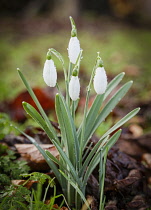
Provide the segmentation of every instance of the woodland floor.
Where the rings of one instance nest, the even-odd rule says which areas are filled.
[[[92,20],[88,26],[83,27],[85,20],[79,25],[79,40],[81,37],[81,46],[83,43],[84,55],[80,78],[86,87],[86,85],[96,56],[96,52],[100,49],[108,74],[109,82],[118,72],[126,71],[125,82],[129,79],[134,80],[134,85],[127,95],[113,111],[100,128],[92,139],[93,145],[97,142],[99,136],[129,111],[139,106],[141,109],[137,116],[132,119],[128,124],[123,127],[122,135],[116,144],[109,152],[106,167],[105,190],[106,200],[105,210],[143,210],[151,208],[151,92],[150,90],[151,82],[148,78],[151,72],[150,68],[151,64],[150,56],[151,48],[151,31],[140,27],[136,27],[110,21],[106,18],[107,24],[102,24],[102,28],[98,30],[104,20],[98,20],[94,28]],[[61,45],[61,51],[65,56],[68,42],[69,33],[65,29],[69,30],[69,26],[66,27],[59,23],[54,23],[47,21],[43,24],[41,29],[37,35],[31,26],[34,25],[37,32],[38,25],[34,19],[29,25],[29,20],[24,20],[22,23],[25,27],[21,28],[21,22],[16,21],[12,24],[8,20],[2,24],[0,41],[1,45],[0,56],[1,67],[0,78],[0,88],[1,92],[0,97],[0,112],[7,113],[11,121],[15,121],[18,126],[36,139],[41,144],[51,150],[50,141],[42,130],[37,127],[25,114],[22,108],[21,102],[26,101],[34,105],[33,102],[21,83],[15,69],[18,67],[22,68],[27,77],[34,88],[34,90],[46,112],[50,114],[52,120],[56,122],[56,118],[54,111],[54,93],[56,92],[44,87],[41,75],[46,52],[49,47],[59,48]],[[3,128],[1,132],[3,136],[0,143],[7,144],[9,148],[17,152],[19,158],[24,158],[30,166],[32,171],[38,171],[46,173],[50,172],[49,168],[39,153],[22,135],[18,136],[14,131],[10,133],[9,129]],[[89,180],[87,188],[87,195],[93,197],[92,210],[98,210],[98,169],[96,168]],[[85,93],[84,88],[82,89],[78,119],[80,119],[81,111],[83,106]],[[58,63],[60,83],[64,89],[61,68]],[[54,124],[55,128],[59,131],[56,123]],[[92,35],[95,38],[93,44]],[[64,59],[67,61],[67,54]],[[61,30],[56,29],[60,26]],[[85,51],[89,52],[87,56]],[[8,26],[4,28],[4,24]],[[3,115],[0,119],[3,120]]]

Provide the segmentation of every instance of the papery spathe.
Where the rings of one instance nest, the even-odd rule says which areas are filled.
[[[75,101],[78,99],[79,99],[80,91],[80,84],[78,76],[72,76],[70,81],[69,84],[69,95],[72,100]]]
[[[76,37],[71,37],[69,42],[68,49],[68,53],[69,59],[71,63],[75,64],[79,55],[80,51],[80,43],[77,37],[75,36]]]
[[[46,84],[51,87],[55,87],[56,85],[57,79],[57,75],[56,68],[54,64],[54,62],[51,58],[50,60],[46,60],[44,66],[43,73],[43,77]]]
[[[94,84],[94,88],[97,94],[103,94],[105,91],[107,87],[107,78],[106,73],[104,67],[98,67],[96,70],[93,83]]]

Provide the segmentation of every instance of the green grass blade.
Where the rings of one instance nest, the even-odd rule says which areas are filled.
[[[121,89],[116,92],[116,93],[105,106],[102,110],[100,114],[98,116],[94,123],[94,125],[92,129],[91,130],[87,130],[87,132],[85,138],[85,145],[86,145],[90,138],[99,126],[105,119],[115,107],[122,98],[123,98],[130,88],[133,82],[131,81],[129,82],[128,82],[120,88]]]
[[[101,147],[100,150],[97,151],[95,155],[92,159],[90,163],[84,176],[84,185],[86,185],[88,179],[91,174],[95,168],[98,164],[100,160],[100,153]],[[104,156],[106,148],[108,147],[109,150],[111,147],[112,146],[115,144],[121,134],[121,130],[118,130],[109,140],[107,144],[103,147],[102,146],[103,151],[102,149],[102,155]]]
[[[37,98],[32,89],[28,83],[22,72],[19,70],[18,69],[18,73],[24,84],[33,100],[38,108],[40,112],[47,124],[49,129],[50,129],[53,134],[53,135],[55,139],[59,138],[57,136],[57,134],[55,130],[51,124],[48,118],[39,102]]]
[[[56,112],[60,128],[62,136],[63,144],[64,142],[66,152],[73,165],[77,164],[79,156],[79,144],[76,133],[76,129],[71,115],[70,110],[69,110],[63,97],[58,94],[56,96]]]
[[[50,139],[50,140],[54,138],[54,136],[50,129],[48,127],[45,121],[41,116],[37,110],[29,104],[26,102],[21,103],[23,104],[23,107],[28,114],[37,122],[46,133]],[[58,138],[54,140],[56,140],[58,144],[60,144],[60,140],[59,142],[58,139]]]

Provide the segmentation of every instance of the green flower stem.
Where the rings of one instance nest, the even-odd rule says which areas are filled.
[[[67,74],[66,88],[66,102],[68,107],[70,107],[70,103],[69,90],[69,84],[72,73],[72,66],[73,66],[71,62],[69,62],[68,75]]]
[[[72,101],[71,104],[71,114],[74,122],[75,120],[75,101]]]
[[[104,194],[104,189],[105,173],[105,169],[107,157],[108,152],[108,148],[107,147],[104,156],[101,149],[100,154],[100,165],[99,178],[100,194],[100,201],[99,210],[104,210],[104,201],[105,203]]]
[[[81,168],[82,162],[82,156],[84,149],[83,144],[84,146],[85,141],[84,143],[85,139],[85,132],[86,122],[86,118],[88,110],[88,106],[89,98],[90,94],[91,86],[93,79],[96,66],[96,64],[95,64],[92,72],[88,87],[87,88],[86,100],[84,110],[84,114],[82,126],[82,130],[80,142],[80,157],[79,168]]]

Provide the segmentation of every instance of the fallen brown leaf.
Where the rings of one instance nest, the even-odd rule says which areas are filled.
[[[31,168],[31,170],[36,170],[41,171],[50,169],[46,162],[43,156],[42,155],[33,144],[15,144],[15,146],[17,150],[20,154],[28,163]],[[42,149],[47,150],[55,157],[58,158],[59,156],[59,154],[57,150],[53,144],[41,144]]]

